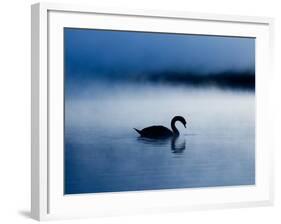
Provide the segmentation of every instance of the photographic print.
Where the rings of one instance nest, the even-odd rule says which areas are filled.
[[[255,185],[255,38],[242,37],[128,31],[70,28],[64,28],[64,194],[98,193],[151,190],[236,186]]]

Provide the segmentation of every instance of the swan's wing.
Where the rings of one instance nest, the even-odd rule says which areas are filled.
[[[153,137],[164,137],[169,136],[173,134],[172,131],[167,128],[163,126],[151,126],[146,128],[145,127],[142,131],[141,129],[141,134],[142,136]]]

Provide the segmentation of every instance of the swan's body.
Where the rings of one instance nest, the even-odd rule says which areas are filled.
[[[171,124],[171,130],[166,127],[162,126],[151,126],[140,130],[133,128],[142,136],[140,137],[153,138],[167,138],[172,137],[179,136],[179,132],[175,125],[175,124],[177,121],[181,122],[186,128],[186,122],[184,118],[180,116],[176,116],[172,119]]]
[[[172,131],[167,128],[163,126],[151,126],[146,128],[145,128],[141,130],[135,129],[141,136],[141,137],[156,138],[161,138],[172,137],[174,135]]]

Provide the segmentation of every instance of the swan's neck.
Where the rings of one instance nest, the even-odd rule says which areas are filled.
[[[178,136],[179,134],[179,132],[176,126],[175,127],[176,120],[173,119],[171,122],[171,127],[173,131],[174,135]]]

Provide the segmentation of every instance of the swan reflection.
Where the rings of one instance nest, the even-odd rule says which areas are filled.
[[[183,153],[186,148],[186,144],[185,139],[186,138],[174,137],[171,140],[171,151],[174,153],[179,154]]]
[[[178,154],[182,154],[186,148],[186,142],[184,137],[176,136],[172,136],[174,137],[163,139],[155,139],[140,137],[137,138],[138,141],[144,144],[150,145],[156,148],[157,147],[161,147],[165,146],[170,145],[170,149],[172,153]]]

